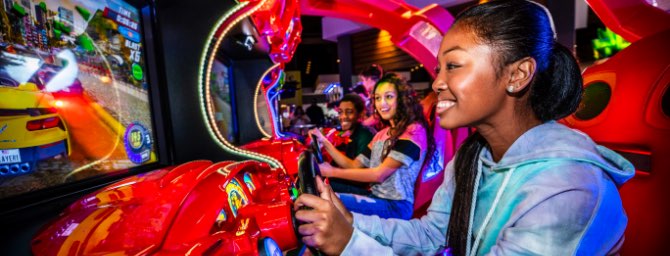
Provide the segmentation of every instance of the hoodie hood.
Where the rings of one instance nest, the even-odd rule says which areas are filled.
[[[509,169],[524,165],[542,161],[561,160],[567,160],[585,162],[598,166],[611,177],[618,187],[634,176],[635,170],[634,166],[627,160],[613,151],[605,147],[598,145],[587,135],[579,131],[567,127],[554,121],[546,122],[529,130],[517,139],[503,156],[500,161],[492,166],[493,170]],[[550,142],[552,143],[537,143],[538,141]]]

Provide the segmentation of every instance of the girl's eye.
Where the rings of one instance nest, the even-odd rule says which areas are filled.
[[[451,70],[459,67],[461,66],[454,64],[449,63],[451,64],[447,64],[446,66],[447,70]]]

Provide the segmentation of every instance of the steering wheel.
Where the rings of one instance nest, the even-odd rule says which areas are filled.
[[[324,162],[323,160],[323,156],[321,151],[319,143],[316,136],[312,134],[311,137],[311,143],[310,147],[315,157],[318,164],[320,164]]]
[[[312,136],[311,150],[304,151],[300,156],[298,162],[298,172],[299,182],[298,184],[300,192],[319,196],[319,193],[316,184],[316,176],[320,176],[320,171],[317,162],[321,156],[321,153],[318,149],[318,142]],[[295,231],[299,241],[301,241],[302,236],[298,232],[298,224],[294,218]],[[315,255],[322,255],[319,251],[311,247],[307,248]],[[314,155],[311,151],[317,152]],[[306,210],[311,208],[302,208]]]
[[[310,151],[304,151],[300,156],[298,161],[298,165],[299,189],[301,193],[305,193],[314,195],[319,196],[319,194],[316,185],[316,176],[320,175],[320,171],[318,166],[315,161],[318,161],[317,157]]]

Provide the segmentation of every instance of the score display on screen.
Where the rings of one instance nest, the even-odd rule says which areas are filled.
[[[0,199],[90,178],[107,175],[157,161],[147,80],[145,75],[146,67],[139,9],[128,3],[118,0],[2,0],[0,4]]]

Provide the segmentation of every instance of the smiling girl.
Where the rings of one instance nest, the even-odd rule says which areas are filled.
[[[367,147],[354,159],[350,159],[329,145],[324,136],[316,130],[312,131],[325,146],[327,151],[341,168],[334,167],[327,163],[320,164],[320,169],[323,176],[362,182],[369,182],[373,183],[370,194],[363,196],[343,193],[339,195],[344,205],[351,211],[370,215],[376,215],[383,218],[394,218],[409,219],[413,214],[414,185],[427,152],[433,152],[434,142],[420,105],[412,88],[395,74],[389,73],[381,78],[374,87],[372,100],[375,108],[375,114],[386,127],[377,133]]]
[[[296,212],[296,218],[305,223],[299,227],[304,242],[328,254],[361,255],[431,255],[444,252],[454,255],[615,255],[623,242],[627,219],[617,188],[633,176],[635,169],[632,164],[616,153],[593,142],[587,135],[564,126],[555,121],[573,113],[579,104],[582,92],[582,81],[579,67],[569,50],[557,43],[551,17],[547,9],[535,2],[522,0],[497,0],[475,6],[461,13],[443,39],[438,52],[438,74],[432,86],[438,97],[437,110],[442,128],[449,129],[465,126],[476,128],[476,132],[467,139],[445,170],[443,183],[436,192],[426,215],[420,219],[404,220],[383,219],[347,212],[327,185],[317,182],[322,196],[301,195],[294,205],[314,208]]]

